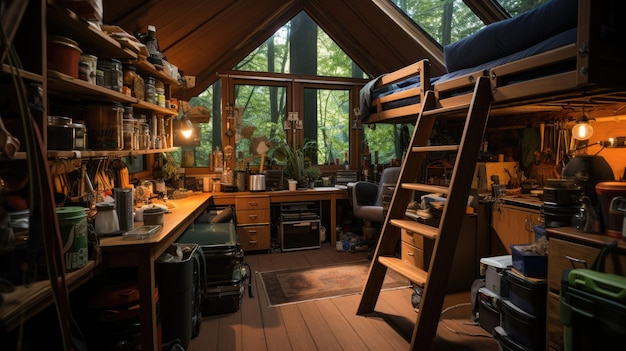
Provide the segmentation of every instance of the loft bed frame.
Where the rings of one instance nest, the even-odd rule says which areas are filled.
[[[428,89],[434,90],[441,108],[448,108],[471,102],[474,85],[479,76],[490,76],[492,96],[492,115],[559,110],[566,105],[626,103],[626,46],[617,40],[626,36],[626,23],[618,18],[619,14],[626,13],[626,3],[619,0],[596,1],[588,0],[579,0],[575,42],[524,58],[446,80],[431,82],[428,60],[424,60],[388,74],[379,79],[376,85],[378,89],[419,74],[422,86],[389,94],[372,100],[369,116],[362,120],[363,124],[380,123],[397,123],[414,122]],[[408,98],[418,101],[409,105],[384,109],[385,103],[397,102]],[[610,23],[601,23],[601,12],[612,14]],[[612,34],[607,36],[603,32]]]

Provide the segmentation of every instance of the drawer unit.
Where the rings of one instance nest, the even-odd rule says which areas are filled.
[[[447,292],[452,292],[465,290],[469,290],[474,279],[478,278],[479,259],[476,255],[477,235],[477,219],[475,215],[464,215],[461,234],[457,243],[448,281]],[[418,234],[414,234],[407,230],[401,229],[401,258],[403,263],[413,265],[426,271],[429,269],[430,259],[433,253],[435,241]]]
[[[264,249],[269,249],[270,245],[270,226],[266,224],[267,225],[260,225],[238,226],[237,229],[238,238],[241,246],[244,251],[252,251]]]
[[[269,250],[271,246],[270,211],[270,200],[268,195],[251,195],[249,196],[238,196],[235,200],[235,213],[238,237],[241,247],[245,251]]]
[[[589,234],[578,232],[575,228],[567,227],[547,228],[546,232],[549,240],[547,301],[546,324],[547,350],[563,350],[564,346],[563,334],[564,326],[560,319],[560,302],[561,280],[563,271],[575,268],[591,268],[603,245],[616,239],[603,234]],[[618,240],[618,246],[607,255],[604,261],[604,272],[622,275],[626,272],[626,245],[624,241]]]
[[[414,234],[406,229],[401,229],[401,236],[402,240],[401,245],[402,252],[401,253],[402,262],[409,265],[424,269],[424,237],[418,234]]]

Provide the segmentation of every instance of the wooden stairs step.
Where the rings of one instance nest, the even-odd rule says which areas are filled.
[[[439,228],[417,222],[413,220],[397,219],[391,219],[389,223],[395,226],[406,230],[413,234],[417,234],[430,239],[436,239],[439,232]]]
[[[378,261],[385,266],[403,276],[416,285],[423,288],[426,282],[428,277],[428,273],[421,269],[403,262],[401,258],[393,257],[379,256]]]

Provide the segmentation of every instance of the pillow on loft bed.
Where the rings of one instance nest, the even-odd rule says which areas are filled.
[[[577,26],[578,8],[578,0],[551,0],[532,10],[512,18],[493,23],[473,34],[454,43],[447,45],[443,48],[445,65],[448,72],[456,71],[461,69],[473,67],[492,60],[512,54],[527,48],[557,34]]]

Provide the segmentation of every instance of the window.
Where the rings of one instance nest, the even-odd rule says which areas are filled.
[[[305,139],[308,131],[310,136],[309,139],[317,141],[318,150],[317,165],[343,164],[348,160],[350,145],[349,146],[350,111],[350,97],[349,90],[341,89],[332,89],[304,88]],[[307,120],[316,121],[316,125],[307,124]],[[316,115],[316,120],[309,119],[307,115]]]
[[[411,19],[412,19],[417,26],[423,30],[442,46],[455,42],[479,30],[485,25],[462,0],[389,0],[394,4]]]
[[[234,135],[236,147],[236,156],[238,164],[238,169],[244,169],[247,165],[260,165],[261,154],[267,152],[266,148],[269,144],[277,127],[281,127],[286,114],[285,110],[287,91],[286,86],[272,85],[263,85],[257,84],[234,84],[235,93],[234,102],[235,109],[233,123],[228,122],[227,127],[234,131]]]
[[[371,155],[371,162],[378,165],[383,164],[390,165],[394,159],[401,160],[407,150],[414,127],[413,125],[405,124],[377,124],[374,126],[363,126],[364,141],[367,142]]]
[[[549,0],[527,0],[523,1],[517,0],[495,0],[513,17],[528,11],[544,3]]]

